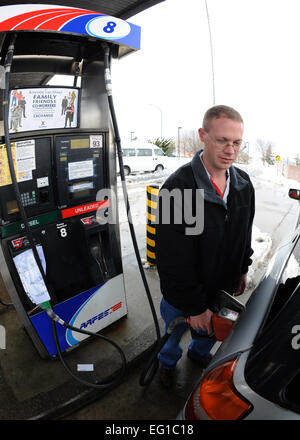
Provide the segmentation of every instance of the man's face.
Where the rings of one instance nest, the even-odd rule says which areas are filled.
[[[243,123],[223,117],[219,118],[213,118],[208,125],[207,132],[200,128],[199,131],[200,138],[205,145],[204,152],[204,158],[210,166],[216,170],[228,169],[236,159],[239,152],[243,136]]]

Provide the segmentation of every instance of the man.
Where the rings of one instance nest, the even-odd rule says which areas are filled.
[[[61,110],[61,115],[65,115],[67,106],[68,106],[68,100],[66,96],[64,96],[64,98],[62,100],[61,107],[62,105]]]
[[[26,111],[26,101],[24,96],[22,94],[22,97],[19,102],[20,107],[21,105],[22,111],[22,115],[25,119],[26,117],[25,113]]]
[[[157,225],[156,251],[157,265],[163,297],[161,303],[161,313],[167,329],[170,322],[178,316],[190,317],[190,324],[193,329],[208,334],[212,332],[211,322],[214,298],[217,291],[222,289],[237,296],[245,291],[248,267],[252,262],[251,236],[254,213],[254,188],[247,173],[233,166],[242,144],[243,134],[243,121],[238,111],[226,106],[214,106],[205,113],[202,127],[198,131],[205,148],[196,153],[192,161],[182,166],[167,179],[160,191],[159,204],[159,221]],[[197,200],[196,194],[199,189],[204,190],[204,225],[202,233],[187,235],[185,220],[178,224],[171,215],[169,224],[164,224],[162,212],[167,209],[162,189],[171,191],[178,188],[182,195],[184,208],[186,189],[192,191],[192,211],[195,216]],[[176,364],[182,355],[180,340],[188,325],[183,323],[172,334],[158,356],[161,364],[160,376],[164,385],[171,386]],[[188,349],[188,357],[204,368],[211,359],[210,351],[216,340],[192,339]],[[170,204],[170,210],[174,209],[174,205]]]
[[[69,120],[69,126],[71,129],[71,125],[73,121],[74,113],[74,108],[73,104],[69,103],[67,106],[65,115],[65,127],[63,128],[67,128],[68,122]]]
[[[10,129],[14,131],[15,132],[17,132],[19,127],[22,127],[21,123],[22,121],[22,116],[23,112],[22,108],[20,104],[17,104],[17,106],[14,105],[13,109],[11,110]]]

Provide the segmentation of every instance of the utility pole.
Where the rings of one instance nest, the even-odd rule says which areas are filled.
[[[182,128],[183,127],[178,127],[178,157],[180,157],[180,131]]]

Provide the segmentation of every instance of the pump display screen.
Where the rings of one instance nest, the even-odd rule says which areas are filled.
[[[71,149],[88,148],[90,147],[89,140],[88,138],[84,138],[82,139],[71,139],[70,143],[70,147]]]
[[[79,89],[71,87],[36,87],[34,88],[27,88],[13,89],[10,91],[9,112],[10,133],[38,130],[69,128],[74,128],[78,127],[78,113]]]

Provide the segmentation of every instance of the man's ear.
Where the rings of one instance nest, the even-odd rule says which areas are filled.
[[[205,132],[203,128],[199,128],[198,131],[200,138],[200,139],[203,143],[204,141]]]

